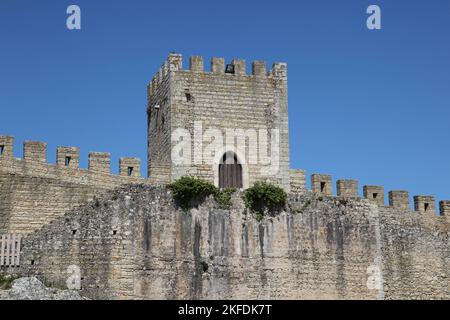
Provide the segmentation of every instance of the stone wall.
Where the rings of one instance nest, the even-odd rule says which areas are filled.
[[[212,182],[218,185],[218,164],[223,154],[228,151],[235,152],[243,166],[244,189],[259,180],[269,180],[282,186],[288,191],[290,187],[290,166],[288,133],[287,68],[285,63],[276,63],[268,73],[266,69],[266,63],[262,61],[252,62],[252,74],[247,74],[245,60],[234,60],[228,65],[234,72],[226,72],[225,62],[223,58],[212,58],[210,71],[205,71],[203,57],[191,57],[189,69],[183,69],[182,58],[180,54],[171,54],[151,82],[148,92],[149,141],[149,176],[163,182],[172,181],[186,175],[192,175]],[[190,163],[178,163],[172,159],[171,151],[179,141],[171,141],[171,134],[178,138],[177,130],[190,147]],[[217,144],[205,158],[203,152],[212,141],[211,135],[219,133],[223,141],[213,141]],[[276,140],[277,134],[273,134],[272,129],[279,130],[279,149],[272,147],[272,139]],[[265,160],[270,156],[279,161],[270,163]],[[170,171],[169,177],[165,174]],[[267,144],[262,143],[267,139]]]
[[[80,206],[112,189],[123,184],[145,182],[139,176],[139,160],[134,158],[122,158],[123,165],[118,176],[110,174],[110,155],[103,153],[91,153],[89,157],[89,170],[79,168],[79,148],[58,147],[57,157],[57,164],[48,164],[46,158],[46,144],[38,142],[24,142],[24,160],[13,158],[13,147],[14,143],[12,137],[0,136],[0,146],[5,146],[0,157],[0,235],[9,233],[22,234],[27,234],[39,228],[74,208]],[[126,175],[129,167],[135,167],[131,176]]]
[[[165,187],[143,186],[128,186],[117,190],[101,200],[75,210],[25,238],[21,271],[25,275],[35,275],[57,285],[64,285],[70,264],[81,267],[82,294],[91,298],[136,299],[395,299],[417,298],[424,299],[449,298],[449,222],[446,217],[426,216],[406,210],[378,205],[367,199],[325,196],[308,192],[303,194],[291,194],[287,212],[258,221],[245,211],[240,195],[236,193],[230,210],[218,209],[212,199],[187,213],[178,210],[174,205],[169,191]]]
[[[171,118],[170,101],[171,97],[170,86],[170,73],[178,69],[181,62],[181,57],[179,58],[180,62],[178,62],[177,56],[173,56],[171,65],[167,62],[161,67],[150,83],[147,88],[147,108],[148,150],[148,177],[152,177],[155,181],[162,183],[167,183],[171,182],[171,170],[172,166],[171,155]]]
[[[387,298],[400,299],[406,297],[412,299],[450,299],[450,240],[449,236],[450,226],[450,219],[445,216],[436,216],[434,212],[427,213],[413,212],[390,207],[379,206],[383,267],[384,292]]]
[[[291,188],[290,188],[292,193],[302,194],[306,192],[307,191],[306,186],[306,174],[305,170],[295,169],[291,169],[290,172],[290,182]]]

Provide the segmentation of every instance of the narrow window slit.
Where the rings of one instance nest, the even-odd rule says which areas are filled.
[[[134,169],[133,167],[128,167],[127,171],[127,175],[130,176],[132,176]]]
[[[323,193],[325,192],[326,183],[325,182],[321,182],[320,186],[322,194]]]
[[[4,152],[4,145],[0,145],[0,156],[2,156]]]
[[[66,167],[70,165],[71,161],[71,157],[67,156],[65,158],[65,165]]]
[[[429,207],[429,203],[425,203],[424,206],[424,211],[428,211]]]

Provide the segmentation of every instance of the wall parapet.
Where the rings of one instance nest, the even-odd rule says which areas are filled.
[[[210,61],[210,71],[205,70],[204,58],[201,56],[189,56],[189,69],[183,69],[183,58],[181,54],[171,53],[163,64],[158,70],[150,82],[148,91],[153,93],[161,82],[173,71],[180,71],[218,75],[228,74],[240,77],[251,77],[255,79],[272,78],[278,78],[285,79],[287,76],[287,64],[280,62],[274,63],[269,71],[267,71],[267,63],[263,60],[256,60],[251,63],[251,74],[247,74],[246,67],[247,69],[246,61],[242,59],[232,59],[230,63],[226,63],[224,58],[220,57],[212,57]]]
[[[294,193],[301,194],[306,192],[306,172],[305,170],[295,169],[291,169],[290,172],[290,177],[291,193]]]
[[[358,197],[358,181],[356,180],[338,180],[337,183],[337,195],[343,197]]]
[[[126,183],[143,183],[152,184],[151,180],[141,178],[140,171],[141,162],[139,158],[123,157],[119,159],[119,174],[115,175],[110,173],[110,154],[102,152],[90,152],[88,169],[79,168],[80,150],[76,147],[57,147],[56,158],[56,164],[48,163],[46,155],[47,149],[47,143],[35,141],[25,141],[23,145],[24,159],[14,158],[14,137],[0,134],[0,170],[16,174],[47,177],[71,182],[109,187]],[[389,206],[403,210],[414,211],[421,213],[431,213],[436,214],[436,205],[435,196],[414,195],[414,210],[410,206],[410,196],[408,191],[400,190],[393,190],[388,192]],[[327,174],[312,174],[311,179],[311,191],[316,194],[333,197],[332,176]],[[344,197],[359,197],[357,180],[340,179],[336,181],[337,196]],[[385,206],[384,186],[364,185],[362,197],[379,205]],[[304,170],[296,169],[290,170],[292,192],[300,194],[307,192],[306,183],[306,174]],[[450,217],[450,200],[439,201],[439,212],[441,216]]]
[[[311,177],[311,190],[313,193],[330,196],[333,195],[332,186],[332,176],[327,174],[313,174]]]
[[[138,158],[124,157],[125,158],[120,158],[119,163],[119,173],[121,176],[134,177],[140,177],[140,159]]]
[[[440,212],[441,216],[443,216],[450,217],[450,200],[445,200],[447,201],[440,201],[439,206],[440,204]]]
[[[4,161],[13,159],[13,150],[14,138],[11,136],[0,136],[0,159],[4,160]]]
[[[384,205],[385,204],[384,195],[384,187],[382,186],[369,186],[365,185],[363,188],[363,194],[366,199],[373,201],[378,204],[380,205]]]
[[[41,176],[73,180],[82,183],[96,184],[96,179],[100,185],[102,180],[106,184],[111,183],[115,185],[122,183],[142,183],[146,180],[140,178],[140,159],[136,158],[121,158],[119,161],[119,175],[110,174],[110,154],[102,152],[90,152],[88,170],[79,168],[80,154],[80,149],[77,147],[57,147],[55,164],[48,163],[46,155],[47,151],[47,144],[43,142],[33,141],[25,141],[23,144],[24,159],[14,158],[14,137],[2,135],[0,137],[0,170],[6,171],[17,174],[21,174],[35,176]],[[130,176],[127,172],[131,172]]]
[[[88,166],[89,170],[94,171],[100,173],[109,174],[110,172],[110,157],[111,157],[110,153],[102,152],[90,152],[88,158]]]
[[[58,166],[67,168],[72,169],[78,169],[79,167],[80,152],[79,148],[75,147],[57,147],[57,155],[56,157]]]
[[[428,213],[430,212],[434,214],[436,212],[435,203],[435,197],[433,196],[421,196],[417,195],[419,196],[414,196],[414,205],[415,211],[423,213]]]
[[[47,144],[43,142],[31,141],[25,141],[23,145],[23,149],[24,159],[26,162],[45,163],[47,162],[46,155]]]
[[[419,195],[414,195],[414,208],[411,208],[410,199],[410,195],[408,191],[400,190],[393,190],[388,192],[388,205],[385,204],[385,193],[383,186],[369,185],[363,185],[363,198],[375,203],[380,206],[391,207],[406,211],[414,211],[420,213],[431,213],[437,216],[436,208],[435,197],[430,195],[429,196]],[[332,183],[333,179],[331,175],[327,174],[311,174],[311,192],[324,196],[334,196],[333,192]],[[341,179],[336,181],[336,196],[341,197],[351,197],[356,198],[360,197],[358,187],[358,180]],[[440,216],[445,216],[450,217],[450,201],[444,200],[439,203],[439,210]],[[304,170],[291,170],[291,179],[295,178],[295,171],[301,171],[304,175]],[[306,186],[304,191],[300,193],[306,192]]]
[[[409,191],[399,190],[394,190],[389,192],[389,205],[393,207],[396,207],[400,209],[410,209]]]

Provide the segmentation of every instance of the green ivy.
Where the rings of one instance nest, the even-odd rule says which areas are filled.
[[[231,203],[231,196],[235,191],[235,189],[226,189],[222,191],[209,182],[197,178],[185,176],[169,185],[169,188],[172,190],[174,199],[177,205],[186,211],[196,206],[205,200],[208,196],[213,195],[215,200],[219,205],[222,208],[226,209],[230,207]]]
[[[214,193],[214,198],[216,202],[220,205],[221,208],[225,209],[229,209],[231,205],[232,194],[236,192],[236,189],[232,188],[228,188],[223,190],[222,191],[216,188],[217,189],[215,195]]]
[[[246,190],[244,194],[244,200],[246,207],[255,215],[258,220],[261,220],[266,214],[274,215],[280,211],[285,208],[286,203],[287,199],[287,195],[285,191],[281,188],[272,184],[264,182],[257,182],[254,186]]]

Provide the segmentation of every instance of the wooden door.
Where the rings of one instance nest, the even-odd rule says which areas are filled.
[[[221,163],[219,165],[219,188],[223,189],[226,188],[243,188],[242,173],[242,165],[238,162],[237,157],[233,152],[228,152],[223,155]]]

